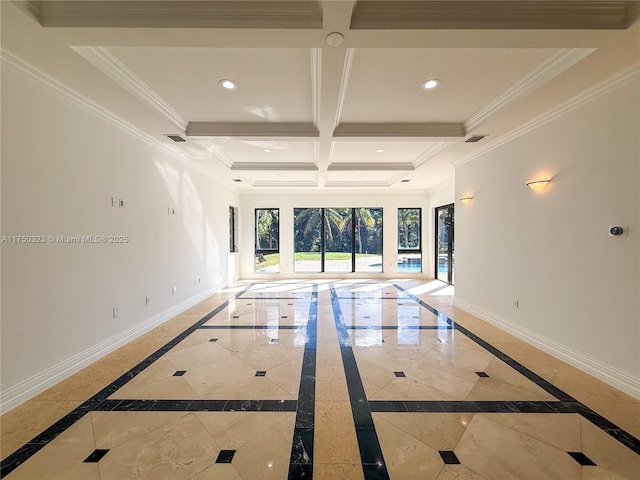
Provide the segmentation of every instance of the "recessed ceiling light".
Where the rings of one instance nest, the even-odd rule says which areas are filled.
[[[271,151],[271,149],[267,148],[266,148],[262,150],[266,153],[270,153]]]
[[[218,82],[222,87],[228,90],[233,90],[237,89],[237,85],[234,81],[227,79],[222,79]]]
[[[375,153],[383,153],[384,151],[384,149],[377,149],[376,148]]]
[[[421,88],[425,90],[432,90],[436,88],[440,85],[440,80],[436,79],[429,79],[422,84]]]

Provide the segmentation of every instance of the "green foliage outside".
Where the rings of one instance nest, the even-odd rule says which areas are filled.
[[[324,208],[324,216],[321,208],[295,208],[294,213],[294,247],[296,254],[303,252],[318,252],[318,259],[322,244],[322,229],[324,225],[326,260],[343,258],[330,258],[331,252],[336,253],[345,252],[345,259],[351,258],[352,240],[352,234],[355,226],[355,254],[380,253],[382,244],[382,208]]]
[[[263,254],[264,261],[259,261],[256,255],[256,269],[261,269],[279,264],[280,260],[280,254]],[[320,253],[306,252],[295,253],[295,261],[320,261]],[[325,261],[334,260],[350,260],[352,255],[348,252],[326,252],[325,257]],[[378,254],[356,254],[356,258],[373,257],[380,255]]]

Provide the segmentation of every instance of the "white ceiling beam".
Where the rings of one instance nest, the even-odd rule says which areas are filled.
[[[249,123],[231,122],[188,122],[186,130],[186,135],[196,137],[226,137],[230,138],[239,137],[246,139],[249,137],[257,140],[278,138],[280,140],[305,140],[317,138],[319,134],[316,126],[310,123],[286,123],[264,122]]]
[[[343,162],[341,163],[332,163],[328,168],[329,171],[414,171],[414,166],[410,163],[364,163],[366,162],[354,163]]]
[[[422,138],[437,139],[444,138],[448,139],[455,138],[463,138],[465,135],[464,125],[460,123],[342,123],[336,127],[333,133],[334,138],[355,139],[380,139],[384,138],[397,140],[402,139],[411,139]]]
[[[310,163],[297,163],[275,162],[236,162],[231,166],[231,170],[244,171],[317,171],[317,165]]]

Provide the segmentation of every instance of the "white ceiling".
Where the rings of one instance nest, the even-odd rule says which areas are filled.
[[[2,2],[2,54],[17,57],[83,95],[172,152],[232,188],[377,189],[430,190],[453,181],[453,162],[459,161],[594,84],[640,61],[636,2],[612,1],[373,1],[150,1],[90,1]],[[324,39],[336,30],[345,37],[342,46],[329,46]],[[421,83],[430,78],[438,78],[442,84],[433,91],[422,90]],[[233,79],[239,87],[231,92],[220,87],[220,79]],[[187,142],[173,143],[165,134],[180,134]],[[478,143],[464,143],[474,134],[487,135]]]

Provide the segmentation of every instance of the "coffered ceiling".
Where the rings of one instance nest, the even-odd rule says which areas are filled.
[[[626,68],[636,68],[640,59],[636,1],[395,1],[391,0],[285,1],[148,1],[76,1],[2,2],[2,51],[8,63],[30,69],[68,88],[149,141],[230,187],[241,189],[434,189],[453,181],[452,162],[461,161],[574,96]],[[438,87],[429,91],[421,87],[428,79],[438,79]],[[228,91],[219,83],[223,80],[233,80],[237,88]],[[183,141],[175,143],[166,134],[178,135]]]

